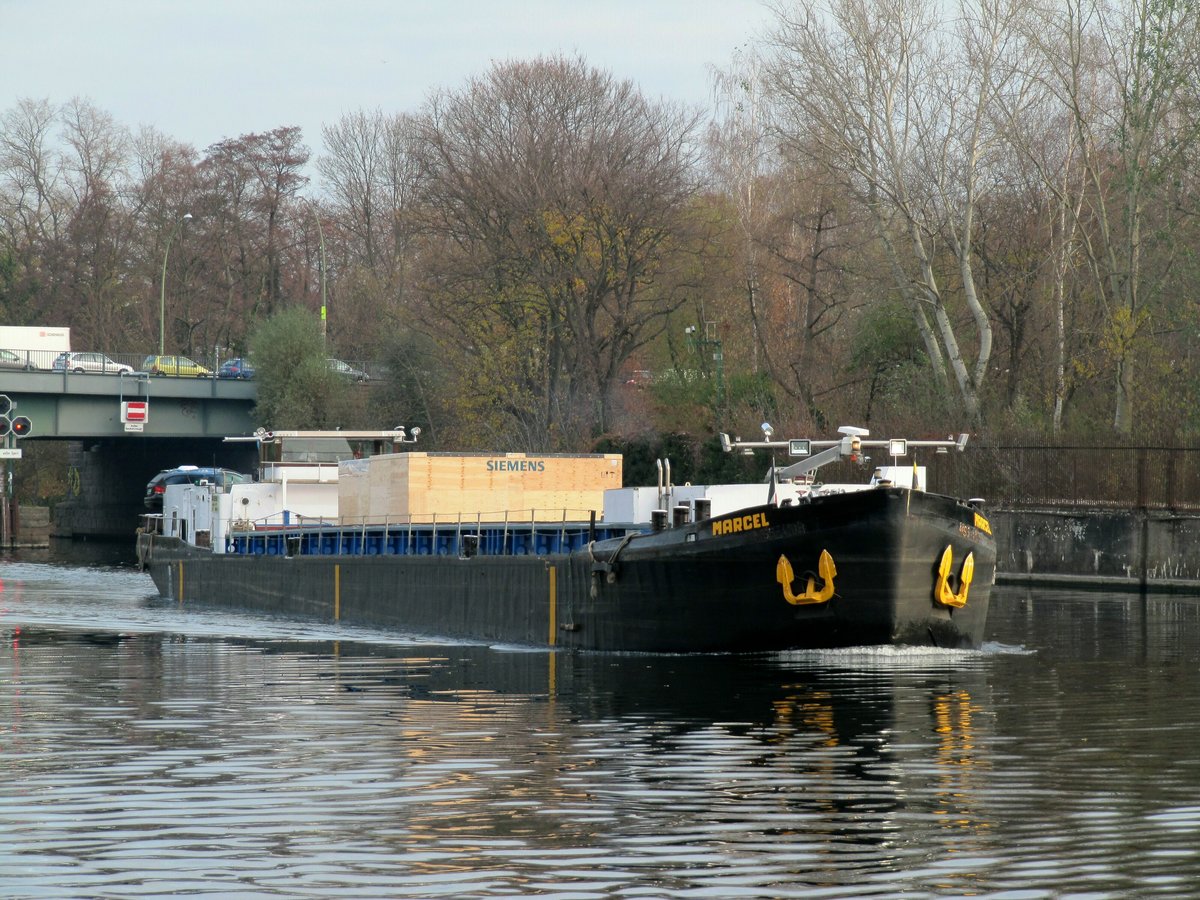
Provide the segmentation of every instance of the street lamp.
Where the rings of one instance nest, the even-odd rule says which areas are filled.
[[[722,340],[716,336],[716,323],[708,320],[705,324],[704,336],[699,336],[697,326],[693,325],[686,326],[684,330],[695,349],[701,352],[711,349],[712,353],[711,357],[715,365],[717,411],[719,417],[723,417],[725,404],[724,363]]]
[[[170,246],[174,238],[180,231],[184,221],[193,218],[190,213],[185,213],[177,223],[168,239],[164,253],[160,286],[160,333],[159,352],[160,356],[164,354],[165,322],[165,283],[167,264]]]
[[[327,323],[326,262],[325,245],[319,210],[313,201],[304,198],[312,211],[317,228],[319,241],[320,260],[319,269],[321,298],[320,317],[320,330],[323,346],[326,342]]]

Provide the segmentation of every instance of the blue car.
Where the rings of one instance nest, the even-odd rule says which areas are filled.
[[[241,358],[232,358],[222,363],[219,367],[217,373],[217,378],[250,379],[254,378],[255,370],[248,360]]]

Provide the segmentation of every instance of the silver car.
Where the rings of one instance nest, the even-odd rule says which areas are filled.
[[[37,367],[31,364],[27,357],[18,354],[6,349],[0,349],[0,368],[17,369],[36,369]]]
[[[74,373],[108,373],[113,374],[123,372],[131,374],[134,370],[131,366],[115,362],[104,354],[97,352],[63,352],[54,360],[53,367],[54,371],[68,371]]]

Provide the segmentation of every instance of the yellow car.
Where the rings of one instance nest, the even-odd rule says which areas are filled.
[[[148,356],[143,363],[142,370],[156,376],[212,377],[214,372],[185,356]]]

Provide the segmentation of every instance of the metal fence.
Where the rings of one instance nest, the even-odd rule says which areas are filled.
[[[980,497],[995,505],[1024,506],[1041,504],[1179,509],[1200,509],[1200,447],[1057,446],[1016,446],[971,444],[964,453],[928,454],[917,461],[927,467],[929,489],[961,497]]]
[[[137,371],[149,370],[154,366],[155,353],[102,353],[86,351],[73,351],[71,360],[62,359],[64,352],[49,350],[7,350],[8,356],[0,353],[0,372],[7,369],[40,372],[61,371],[78,372],[86,374],[116,374],[125,366]],[[357,381],[366,381],[386,376],[386,368],[381,362],[360,360],[339,360],[344,367],[334,366],[331,359],[331,368]],[[168,355],[170,360],[189,359],[210,372],[216,372],[227,355],[203,354],[198,353],[190,357],[183,354]],[[180,373],[168,371],[164,374],[194,374],[190,369]],[[167,362],[167,366],[180,364]]]

